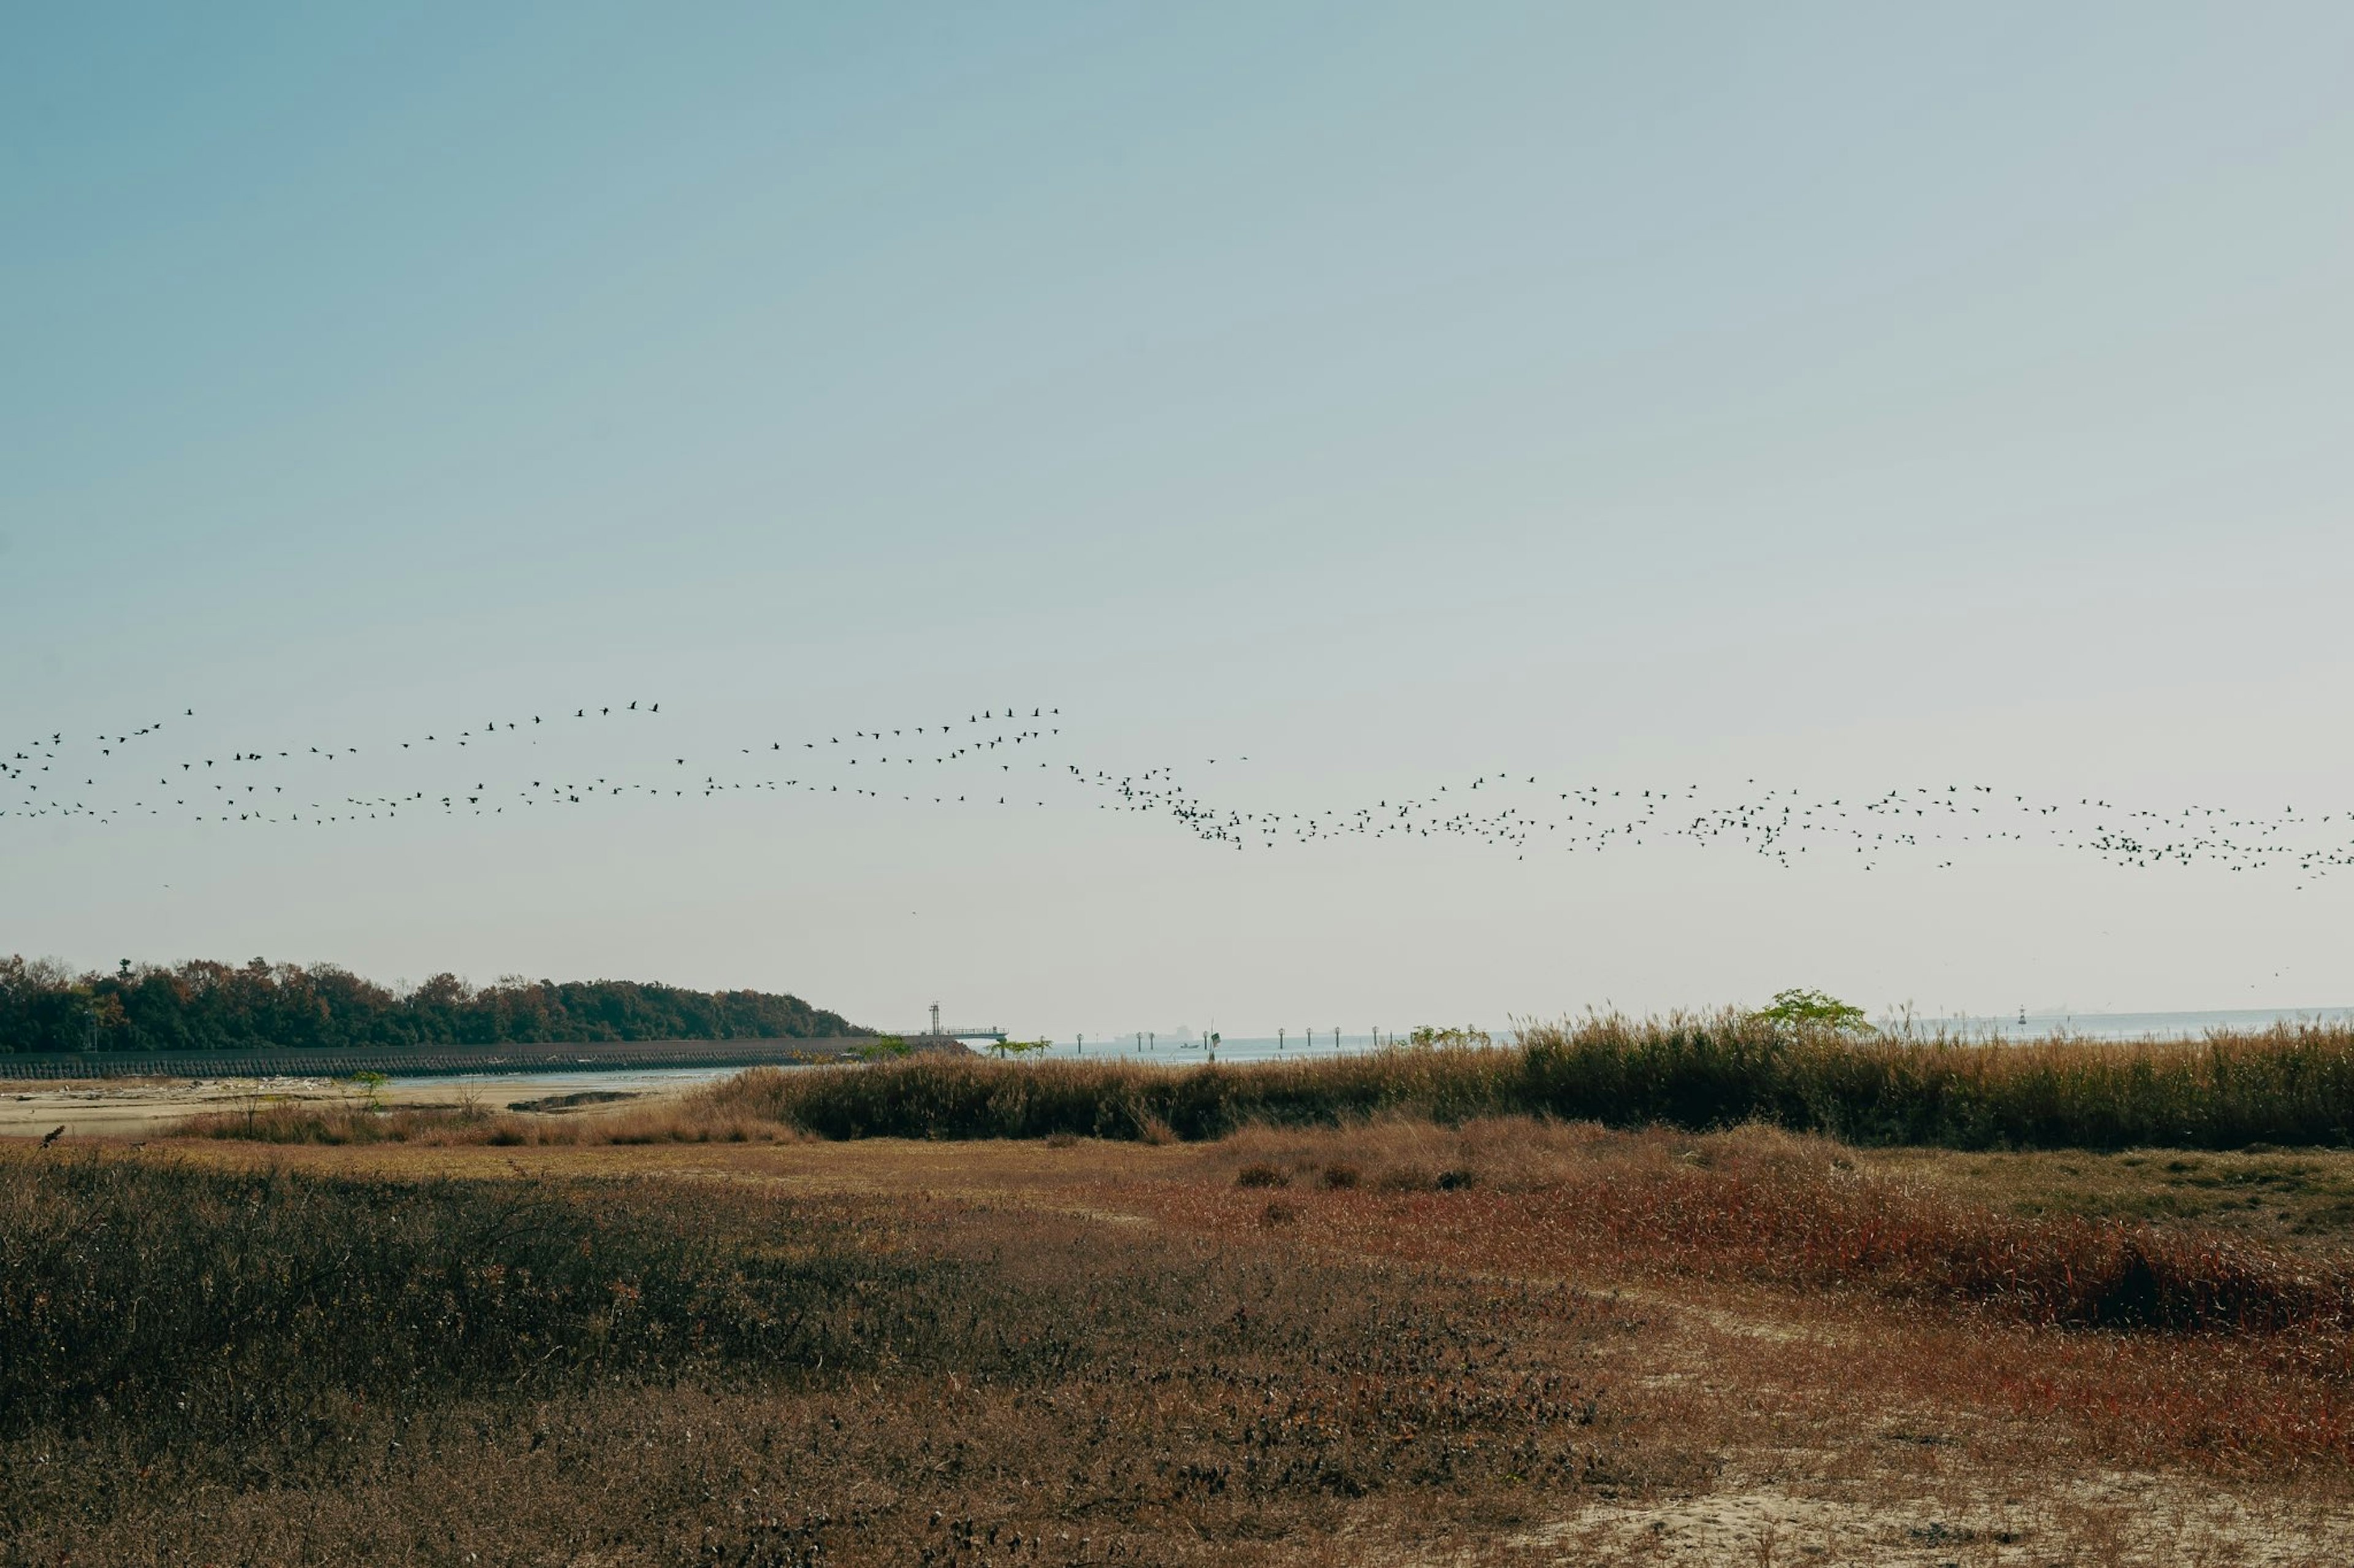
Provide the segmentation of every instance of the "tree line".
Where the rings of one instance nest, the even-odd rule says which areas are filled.
[[[120,964],[116,970],[77,973],[52,960],[0,958],[0,1053],[373,1048],[519,1043],[866,1036],[873,1033],[791,995],[745,990],[706,992],[658,984],[615,980],[567,981],[506,977],[479,989],[447,972],[398,991],[327,963],[305,967],[256,959],[240,967],[196,959],[175,966]]]

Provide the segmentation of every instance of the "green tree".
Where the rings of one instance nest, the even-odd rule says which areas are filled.
[[[705,993],[656,984],[612,980],[558,982],[510,976],[479,990],[447,973],[400,994],[330,964],[304,967],[258,960],[239,967],[201,959],[167,967],[119,961],[116,970],[77,975],[54,963],[0,954],[0,1052],[70,1052],[90,1048],[147,1050],[361,1049],[498,1042],[844,1037],[870,1033],[791,995],[745,991]]]
[[[1472,1028],[1418,1026],[1410,1031],[1408,1044],[1413,1049],[1461,1048],[1486,1048],[1492,1045],[1492,1039],[1487,1032]]]
[[[1872,1033],[1864,1011],[1818,990],[1799,988],[1777,991],[1769,1005],[1750,1014],[1754,1020],[1787,1029],[1817,1028],[1860,1033]]]

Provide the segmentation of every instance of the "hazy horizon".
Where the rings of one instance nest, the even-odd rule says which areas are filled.
[[[778,738],[1059,706],[1058,762],[1124,775],[1166,767],[1238,810],[1342,812],[1494,772],[1601,786],[1849,794],[1978,783],[2036,799],[2329,813],[2354,807],[2338,588],[2354,565],[2344,408],[2354,405],[2354,109],[2342,87],[2354,16],[2341,7],[1673,8],[1054,5],[995,10],[561,7],[47,11],[5,24],[0,279],[0,743],[175,720],[207,750],[383,745],[451,723],[659,700],[661,750],[705,759]],[[2354,996],[2343,948],[2354,877],[2106,862],[2031,843],[1837,865],[1670,842],[1519,859],[1477,842],[1333,839],[1241,853],[1080,791],[1001,816],[782,793],[552,816],[407,816],[297,833],[161,820],[0,819],[0,948],[93,967],[200,956],[337,962],[370,977],[525,974],[776,990],[885,1027],[947,1012],[1058,1039],[1123,1015],[1250,1033],[1754,1002],[1791,985],[1934,1015],[2334,1006]]]

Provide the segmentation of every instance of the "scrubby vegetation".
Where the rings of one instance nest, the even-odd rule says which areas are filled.
[[[573,1107],[532,1102],[503,1111],[478,1105],[377,1108],[366,1104],[266,1103],[258,1095],[249,1106],[197,1114],[174,1128],[179,1136],[287,1145],[414,1144],[429,1147],[480,1145],[503,1147],[675,1142],[766,1142],[799,1136],[794,1128],[728,1106],[705,1094],[675,1102],[643,1107],[593,1108],[582,1115],[516,1114],[517,1110],[564,1111]]]
[[[575,1143],[770,1139],[776,1137],[964,1139],[1093,1137],[1149,1142],[1214,1139],[1246,1128],[1335,1126],[1395,1113],[1451,1124],[1498,1115],[1704,1130],[1760,1122],[1866,1146],[2004,1150],[2234,1149],[2354,1144],[2354,1029],[2295,1025],[2192,1042],[2124,1044],[2057,1039],[2027,1044],[1969,1044],[1799,1027],[1761,1013],[1634,1022],[1614,1018],[1526,1028],[1510,1046],[1394,1047],[1368,1054],[1179,1067],[1120,1061],[1011,1061],[944,1054],[875,1055],[856,1065],[752,1069],[663,1106],[563,1123],[467,1111],[370,1111],[363,1107],[283,1106],[211,1113],[186,1125],[191,1134],[274,1142]]]
[[[792,996],[744,990],[706,993],[658,984],[610,980],[560,982],[509,977],[478,989],[447,972],[398,992],[332,965],[271,964],[260,957],[241,967],[197,959],[173,966],[121,964],[116,971],[75,974],[56,964],[15,956],[0,959],[0,1052],[318,1050],[519,1043],[846,1037],[871,1033]]]
[[[1477,1224],[1433,1227],[1434,1251],[1464,1246],[1484,1256],[1578,1245],[1665,1270],[1983,1306],[2005,1317],[2046,1325],[2205,1333],[2324,1335],[2336,1343],[2354,1330],[2354,1275],[2335,1254],[2327,1262],[2214,1233],[2141,1222],[2011,1215],[1949,1192],[1886,1180],[1858,1166],[1848,1145],[1755,1127],[1698,1137],[1656,1129],[1635,1134],[1523,1118],[1482,1119],[1452,1128],[1403,1118],[1345,1129],[1253,1128],[1215,1146],[1238,1188],[1367,1189],[1369,1194],[1476,1192]]]
[[[770,1188],[674,1181],[363,1180],[16,1155],[0,1163],[0,1562],[716,1561],[740,1564],[1166,1559],[1162,1542],[1186,1542],[1188,1561],[1297,1560],[1368,1510],[1426,1531],[1692,1473],[1672,1453],[1646,1457],[1586,1365],[1616,1316],[1557,1286],[1457,1281],[1127,1234],[1050,1215],[928,1214],[922,1204],[788,1200]]]
[[[2223,1150],[2257,1144],[2346,1146],[2354,1139],[2354,1028],[2303,1025],[2186,1042],[2119,1044],[2056,1039],[2026,1044],[1981,1044],[1858,1034],[1843,1027],[1795,1027],[1783,1017],[1733,1013],[1637,1022],[1615,1017],[1529,1027],[1507,1048],[1396,1048],[1363,1055],[1173,1069],[1129,1062],[1005,1063],[930,1056],[853,1068],[751,1072],[714,1089],[716,1103],[827,1137],[1029,1138],[1059,1133],[1124,1139],[1214,1139],[1249,1125],[1331,1125],[1392,1111],[1448,1122],[1503,1114],[1702,1129],[1758,1121],[1868,1145],[1913,1144],[1973,1149],[2173,1147]]]
[[[853,1265],[847,1247],[808,1226],[790,1253],[733,1249],[627,1187],[572,1191],[540,1183],[357,1182],[82,1159],[13,1167],[0,1193],[0,1421],[17,1425],[128,1419],[150,1433],[196,1438],[223,1429],[301,1419],[323,1392],[394,1398],[425,1388],[546,1389],[583,1375],[674,1373],[702,1363],[752,1360],[794,1366],[856,1345],[862,1331],[844,1308],[853,1275],[870,1291],[889,1284],[888,1270]]]
[[[1755,1126],[1705,1136],[1498,1118],[1452,1127],[1397,1117],[1343,1128],[1253,1128],[1196,1154],[1225,1180],[1170,1190],[1163,1208],[1234,1234],[1273,1229],[1301,1245],[1492,1276],[1609,1278],[1663,1300],[1694,1300],[1714,1285],[1762,1289],[1821,1308],[1870,1302],[1925,1332],[1909,1352],[1885,1327],[1840,1330],[1824,1372],[1842,1388],[1920,1376],[1925,1398],[1974,1398],[2029,1410],[2068,1409],[2096,1432],[2109,1458],[2146,1446],[2220,1464],[2302,1467],[2354,1464],[2354,1261],[2344,1225],[2324,1245],[2293,1245],[2200,1222],[2096,1220],[2004,1212],[1956,1183],[1925,1178],[1922,1160],[1876,1160],[1848,1145]],[[1967,1161],[2049,1166],[2044,1157],[2003,1155]],[[2334,1154],[2308,1158],[2346,1173],[2354,1164]],[[1911,1372],[1888,1363],[1909,1353],[1928,1358]]]
[[[2128,1217],[2168,1180],[2296,1179],[2321,1221],[2354,1155],[1965,1154],[1857,1147],[1756,1125],[1703,1133],[1517,1116],[1250,1125],[1223,1139],[824,1142],[745,1110],[742,1085],[688,1103],[566,1115],[285,1109],[281,1145],[211,1139],[129,1150],[0,1148],[0,1563],[183,1561],[914,1563],[1355,1563],[1368,1555],[1474,1563],[1638,1560],[1690,1506],[1733,1519],[1763,1485],[1761,1529],[1695,1561],[1938,1562],[1965,1530],[2050,1562],[2175,1561],[2191,1483],[2225,1487],[2200,1560],[2343,1561],[2354,1481],[2354,1225],[2288,1239],[2248,1212]],[[2076,1185],[2104,1213],[2029,1212]],[[2098,1504],[2104,1477],[2130,1472],[2142,1490]]]

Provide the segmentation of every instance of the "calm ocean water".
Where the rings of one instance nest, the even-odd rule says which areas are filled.
[[[2089,1038],[2117,1040],[2197,1037],[2214,1030],[2251,1031],[2265,1029],[2276,1023],[2354,1022],[2354,1007],[2325,1007],[2302,1009],[2252,1009],[2176,1012],[2057,1013],[2030,1012],[2001,1017],[1973,1017],[1922,1022],[1923,1028],[1945,1027],[1949,1033],[1981,1038],[2034,1038],[2062,1032]]]

